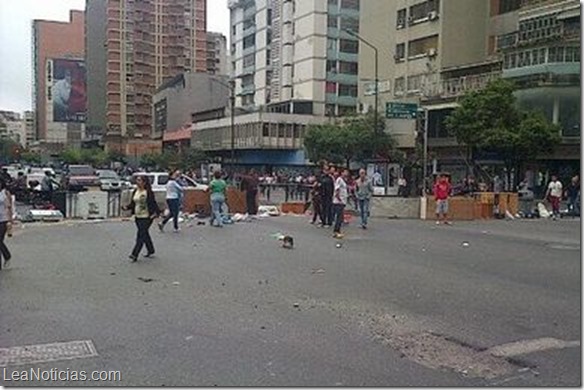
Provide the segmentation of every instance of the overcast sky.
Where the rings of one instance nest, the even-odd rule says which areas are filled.
[[[85,0],[0,0],[0,110],[10,110],[20,112],[32,108],[32,73],[31,20],[36,19],[42,19],[62,21],[68,21],[69,9],[85,9]],[[229,32],[229,11],[227,7],[227,0],[207,0],[208,5],[207,24],[208,30],[221,32],[227,36]]]

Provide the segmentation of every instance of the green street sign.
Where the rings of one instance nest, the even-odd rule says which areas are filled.
[[[388,102],[386,105],[386,118],[391,119],[416,119],[418,111],[418,105],[413,103],[407,103]]]

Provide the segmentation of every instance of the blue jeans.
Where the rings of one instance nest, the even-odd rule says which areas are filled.
[[[369,214],[369,208],[370,200],[368,199],[359,199],[358,202],[358,206],[360,214],[362,227],[363,226],[367,226]]]
[[[341,231],[341,227],[343,223],[344,219],[344,211],[345,205],[343,204],[333,204],[333,212],[334,228],[333,232],[336,233],[340,233]]]
[[[570,197],[569,199],[568,208],[570,212],[573,216],[577,216],[580,215],[580,197],[579,195],[576,197]]]
[[[175,230],[178,230],[178,222],[180,206],[180,199],[167,199],[166,201],[170,212],[168,216],[163,219],[162,223],[163,227],[170,219],[173,219],[174,227]]]
[[[212,210],[210,224],[217,226],[223,226],[222,216],[222,212],[223,206],[225,202],[225,198],[224,194],[220,193],[213,193],[210,197]]]

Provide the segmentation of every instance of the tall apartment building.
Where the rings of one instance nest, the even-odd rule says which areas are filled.
[[[9,139],[19,144],[26,148],[27,144],[25,122],[19,113],[14,112],[10,111],[0,111],[0,139]]]
[[[207,73],[217,75],[225,76],[229,74],[229,61],[227,53],[227,42],[226,38],[223,34],[214,32],[207,32]]]
[[[355,111],[357,104],[358,45],[355,38],[342,30],[349,29],[359,32],[360,0],[326,0],[304,1],[270,0],[231,0],[228,2],[231,12],[231,59],[237,97],[236,105],[240,107],[259,108],[274,112],[320,115],[341,115]]]
[[[36,20],[32,21],[33,57],[33,99],[35,107],[37,130],[36,138],[45,143],[58,144],[63,146],[67,144],[78,144],[84,132],[86,107],[85,69],[84,60],[85,52],[84,29],[84,11],[71,10],[69,22],[63,22],[43,20]]]
[[[206,0],[86,0],[87,22],[86,26],[89,97],[88,124],[91,135],[104,136],[105,149],[116,149],[132,156],[137,156],[160,149],[160,142],[151,140],[153,119],[152,97],[158,87],[178,74],[186,72],[205,72],[207,68]]]
[[[459,72],[466,67],[477,65],[490,68],[486,56],[488,45],[489,3],[484,0],[372,0],[363,2],[361,12],[361,36],[379,49],[379,61],[378,112],[385,116],[388,103],[407,103],[420,105],[422,101],[426,101],[433,93],[431,89],[440,84],[442,72]],[[360,69],[359,76],[362,81],[359,95],[363,110],[374,110],[375,96],[374,51],[368,47],[360,45]],[[406,117],[387,118],[388,128],[396,138],[400,147],[413,150],[416,140],[416,131],[418,124],[415,115]]]
[[[25,129],[26,137],[26,147],[36,141],[36,136],[37,132],[36,127],[36,115],[34,111],[25,111],[24,114]]]

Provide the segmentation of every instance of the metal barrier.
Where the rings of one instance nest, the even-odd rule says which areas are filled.
[[[260,205],[275,205],[287,202],[308,202],[310,197],[310,191],[312,186],[308,184],[285,183],[281,184],[266,184],[264,183],[259,185],[259,201]]]

